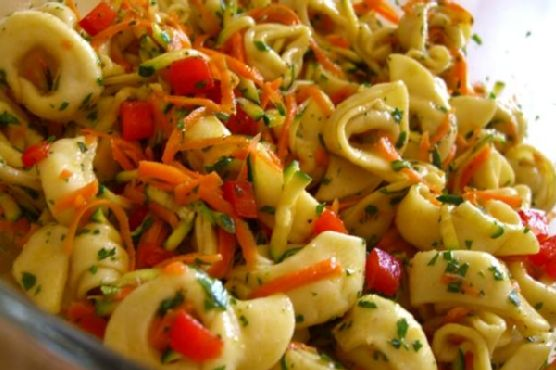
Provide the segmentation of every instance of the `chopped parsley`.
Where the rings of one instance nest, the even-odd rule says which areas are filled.
[[[377,308],[377,304],[371,301],[360,300],[358,303],[358,307],[370,309],[374,309]]]
[[[407,349],[407,345],[405,343],[405,338],[407,334],[409,328],[409,324],[405,318],[401,318],[403,319],[399,319],[396,323],[397,332],[397,336],[391,340],[390,341],[389,343],[394,347],[398,349],[403,346],[403,347]]]
[[[300,314],[297,314],[295,317],[295,319],[296,323],[300,323],[304,321],[304,316]]]
[[[436,198],[439,201],[444,204],[459,205],[464,202],[463,201],[463,197],[459,195],[445,193],[440,195]]]
[[[69,105],[69,103],[65,101],[61,103],[59,109],[59,111],[64,111]]]
[[[275,214],[275,207],[267,205],[260,207],[259,211],[263,213],[265,213],[273,215]]]
[[[504,233],[504,228],[500,225],[496,223],[497,230],[490,235],[490,236],[492,239],[496,239],[503,235]]]
[[[116,248],[114,247],[110,249],[104,248],[104,247],[99,250],[98,249],[97,256],[99,261],[108,258],[114,259],[115,257],[116,252]]]
[[[400,124],[403,117],[404,112],[398,108],[396,107],[391,113],[390,112],[391,116],[397,124]]]
[[[477,34],[475,32],[472,36],[472,40],[478,45],[482,45],[483,41],[481,37]]]
[[[205,309],[216,309],[225,310],[228,304],[228,296],[221,282],[217,280],[214,280],[204,274],[198,273],[197,280],[203,289],[206,295],[205,304]]]
[[[243,327],[247,327],[249,323],[247,318],[243,315],[240,315],[238,318],[240,322]]]
[[[504,276],[503,272],[499,270],[496,266],[492,265],[494,266],[489,267],[489,269],[487,270],[491,271],[493,276],[496,281],[500,281],[504,280]]]
[[[462,293],[462,281],[452,281],[447,284],[447,291],[451,293]]]
[[[401,131],[399,135],[397,141],[395,145],[397,149],[399,149],[403,146],[405,142],[407,137],[407,132],[405,131]]]
[[[374,205],[367,205],[364,209],[365,214],[368,216],[375,216],[378,212],[378,207]]]
[[[433,266],[435,265],[437,260],[439,256],[439,255],[438,251],[433,258],[431,258],[427,264],[429,266]]]
[[[15,116],[7,112],[4,112],[0,114],[0,127],[4,127],[10,124],[18,124],[19,122],[18,118]]]
[[[395,160],[391,162],[391,166],[394,171],[399,171],[404,168],[410,168],[411,166],[409,162],[405,160]]]
[[[22,272],[22,285],[25,291],[28,291],[33,288],[36,284],[37,280],[35,275],[31,273],[27,272],[23,271],[25,272]]]
[[[92,265],[88,270],[90,273],[94,275],[95,274],[98,272],[98,266],[96,265]]]
[[[323,213],[325,206],[325,204],[321,203],[316,206],[316,210],[315,210],[317,215],[319,216]]]
[[[423,346],[423,345],[420,340],[416,340],[412,343],[412,347],[415,352],[418,352]]]
[[[184,294],[180,291],[178,291],[174,296],[163,299],[160,304],[157,312],[160,317],[164,317],[169,310],[178,307],[183,304],[185,298]]]
[[[76,143],[81,153],[86,153],[87,151],[87,147],[85,143],[77,141],[79,142]]]

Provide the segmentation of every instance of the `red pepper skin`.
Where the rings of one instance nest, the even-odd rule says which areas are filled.
[[[240,106],[236,106],[236,114],[228,118],[224,123],[227,128],[234,134],[241,135],[254,136],[259,133],[259,123],[254,119],[248,115],[243,111]]]
[[[108,4],[104,2],[100,2],[97,6],[80,21],[79,24],[89,35],[94,36],[96,35],[111,25],[115,19],[117,15]]]
[[[539,210],[529,208],[519,210],[518,213],[523,222],[524,226],[528,227],[537,237],[540,241],[544,239],[548,236],[548,220],[545,213]]]
[[[223,349],[223,340],[211,332],[206,328],[197,320],[191,316],[183,309],[176,311],[175,318],[170,329],[170,345],[173,350],[196,362],[201,362],[219,357]]]
[[[120,111],[122,124],[122,137],[127,141],[134,141],[147,139],[153,136],[155,129],[152,106],[151,104],[145,101],[131,101],[122,103],[120,107]]]
[[[368,256],[366,262],[365,280],[367,289],[389,296],[392,296],[396,294],[399,288],[402,270],[400,261],[388,253],[380,249],[375,247]]]
[[[225,200],[232,204],[236,213],[241,217],[248,218],[257,218],[258,213],[252,183],[242,180],[231,181],[233,180],[226,180],[223,185],[223,196]]]
[[[165,249],[159,245],[151,244],[142,244],[138,246],[136,260],[137,258],[137,268],[151,268],[157,265],[163,261],[176,255],[173,252]]]
[[[94,335],[101,339],[103,339],[107,324],[106,320],[96,315],[95,309],[92,304],[85,302],[78,301],[71,304],[66,313],[68,320],[76,325],[84,331]]]
[[[22,160],[24,168],[29,168],[34,166],[42,160],[48,157],[48,152],[50,146],[48,142],[40,142],[30,146],[26,148],[22,155]]]
[[[342,233],[347,233],[347,230],[343,222],[337,214],[333,211],[328,209],[324,209],[321,215],[314,221],[312,234],[317,235],[325,231],[334,231]]]
[[[168,79],[174,94],[179,95],[194,95],[208,91],[210,91],[214,86],[214,80],[208,63],[202,57],[191,57],[179,60],[173,63],[169,69]]]

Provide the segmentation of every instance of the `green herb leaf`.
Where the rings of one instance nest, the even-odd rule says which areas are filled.
[[[37,280],[35,275],[31,273],[27,272],[23,271],[25,272],[22,272],[22,285],[25,291],[27,291],[33,288],[36,284]]]
[[[408,323],[406,319],[403,318],[397,321],[397,335],[399,339],[401,339],[405,338],[406,335],[409,327]]]
[[[138,73],[140,77],[146,78],[150,77],[155,74],[156,70],[153,66],[147,65],[140,65],[138,69]]]
[[[419,340],[415,340],[412,344],[412,347],[415,352],[418,352],[423,346],[423,345]]]
[[[495,280],[497,281],[501,281],[504,280],[504,276],[503,272],[499,270],[496,266],[491,266],[490,268],[489,266],[489,271],[491,271]]]
[[[203,273],[197,273],[197,280],[203,289],[206,295],[205,306],[206,309],[216,309],[225,310],[228,304],[228,296],[222,284],[219,280],[214,280],[209,277]]]
[[[271,49],[264,41],[260,40],[255,40],[254,43],[255,46],[259,51],[263,52],[267,52],[271,50]]]
[[[116,253],[116,248],[114,247],[110,249],[104,248],[104,247],[99,250],[98,249],[97,256],[99,261],[111,257],[109,258],[114,258]]]
[[[373,309],[377,308],[377,304],[371,301],[360,300],[358,303],[358,306],[362,308]]]
[[[260,212],[269,214],[274,215],[276,210],[275,211],[275,207],[267,205],[263,206],[259,209]]]
[[[78,142],[76,143],[81,153],[86,153],[87,151],[87,147],[85,143],[81,142]]]
[[[391,162],[391,166],[394,171],[399,171],[404,168],[411,168],[411,166],[409,162],[405,160],[395,160]]]
[[[178,291],[174,296],[163,299],[160,304],[157,312],[160,317],[164,317],[168,311],[169,310],[178,307],[183,304],[185,298],[184,294],[180,291]]]
[[[444,204],[459,205],[464,201],[462,196],[453,194],[449,194],[445,193],[447,194],[442,194],[436,198],[439,201]]]
[[[489,236],[493,239],[496,239],[503,235],[504,233],[504,229],[501,225],[497,224],[496,223],[497,229],[497,230]]]
[[[399,149],[403,146],[405,142],[407,137],[407,132],[405,131],[401,131],[399,135],[397,141],[395,145],[397,149]]]
[[[10,124],[17,124],[20,122],[19,121],[16,116],[13,115],[7,112],[4,112],[0,114],[0,127],[5,127]]]
[[[398,108],[396,107],[391,113],[390,112],[391,116],[397,124],[400,124],[402,120],[404,112]]]
[[[478,45],[482,45],[483,41],[481,37],[477,34],[475,32],[472,36],[472,40]]]

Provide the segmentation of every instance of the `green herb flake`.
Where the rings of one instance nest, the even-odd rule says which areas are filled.
[[[478,34],[474,33],[471,38],[472,38],[472,39],[477,45],[481,45],[483,44],[483,40],[482,39]]]
[[[360,300],[358,303],[358,307],[369,309],[376,309],[377,307],[376,303],[375,303],[371,301]]]
[[[397,124],[400,124],[402,120],[404,112],[398,108],[396,107],[390,114],[391,116]]]
[[[206,295],[205,304],[205,309],[215,309],[226,310],[228,303],[228,296],[221,282],[217,280],[214,280],[204,274],[198,273],[197,280],[203,289]]]
[[[407,132],[405,131],[401,131],[399,135],[397,141],[395,145],[397,149],[401,149],[405,142],[407,137]]]
[[[415,352],[418,352],[423,346],[423,345],[420,340],[416,340],[412,343],[412,347]]]
[[[457,205],[455,206],[462,204],[464,200],[462,196],[458,195],[445,193],[440,195],[436,198],[439,201],[444,204]]]
[[[462,281],[452,281],[454,282],[449,282],[447,285],[447,291],[451,293],[462,293]]]
[[[81,153],[86,153],[87,151],[87,147],[85,143],[77,141],[79,142],[76,143]]]
[[[427,266],[433,266],[435,265],[437,260],[439,256],[439,255],[438,251],[433,258],[431,258],[427,264]]]
[[[267,52],[271,50],[271,49],[264,41],[260,40],[255,40],[254,43],[255,47],[261,52]]]
[[[317,205],[315,210],[318,217],[319,216],[323,213],[323,212],[325,208],[325,204],[322,203]]]
[[[98,272],[98,266],[96,265],[92,265],[88,270],[90,273],[94,275],[95,274]]]
[[[170,309],[172,309],[178,307],[183,304],[185,298],[184,294],[180,291],[179,290],[176,294],[170,297],[166,298],[162,300],[157,311],[159,317],[164,317]]]
[[[440,168],[442,167],[442,161],[439,153],[437,149],[435,148],[432,152],[432,162],[435,167]]]
[[[221,156],[215,163],[210,166],[205,167],[205,171],[209,172],[213,171],[220,172],[229,166],[233,161],[233,157],[229,156]]]
[[[238,318],[240,322],[240,323],[243,327],[247,327],[249,323],[247,318],[243,315],[240,315]]]
[[[59,107],[59,111],[64,111],[69,105],[69,103],[65,101],[61,103]]]
[[[304,321],[304,316],[300,314],[297,314],[295,317],[295,319],[296,323],[300,323]]]
[[[22,285],[25,291],[29,291],[31,289],[36,285],[37,279],[35,275],[31,273],[27,272],[23,271],[25,272],[22,272]]]
[[[399,339],[404,339],[407,333],[409,327],[408,323],[406,319],[403,318],[397,321],[397,335]]]
[[[509,293],[508,298],[509,302],[516,307],[519,307],[521,304],[521,300],[516,290],[513,290]]]
[[[534,307],[537,311],[542,309],[544,305],[544,303],[542,302],[537,302],[534,306]]]
[[[263,206],[259,209],[260,212],[265,213],[272,215],[274,215],[276,210],[275,211],[275,207],[267,205]]]
[[[488,267],[490,268],[488,270],[492,272],[493,278],[497,281],[502,281],[504,280],[504,276],[503,272],[499,270],[496,266],[492,265],[494,266]]]
[[[19,121],[17,117],[7,112],[4,112],[0,114],[0,127],[6,127],[7,125],[14,124],[19,124]]]
[[[467,249],[471,249],[473,244],[473,240],[465,240],[464,242]]]
[[[138,73],[140,77],[146,78],[151,77],[156,71],[156,70],[153,66],[147,65],[140,65],[138,69]]]
[[[500,225],[496,223],[497,230],[489,236],[493,239],[496,239],[500,237],[504,234],[504,228]]]
[[[367,205],[366,207],[365,205],[364,211],[367,216],[375,216],[378,212],[379,210],[377,206],[373,205]]]
[[[115,247],[108,249],[103,247],[99,251],[98,249],[97,256],[99,261],[103,260],[107,258],[114,258],[116,254],[116,249]]]

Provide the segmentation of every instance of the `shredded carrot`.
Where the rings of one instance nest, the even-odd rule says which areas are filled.
[[[199,188],[198,193],[200,198],[208,204],[214,209],[218,211],[226,214],[230,216],[234,216],[234,210],[230,203],[224,200],[222,191],[221,187],[223,183],[222,179],[219,176],[216,172],[211,172],[211,173],[201,178],[199,184]]]
[[[95,179],[81,188],[63,196],[56,201],[54,205],[53,212],[56,214],[58,214],[65,210],[69,208],[79,208],[85,206],[98,192],[98,180]]]
[[[63,180],[67,180],[73,175],[72,171],[71,171],[67,169],[64,169],[60,172],[59,177],[59,178]]]
[[[145,161],[139,161],[138,172],[138,178],[147,181],[152,180],[152,179],[168,183],[168,184],[177,185],[183,182],[190,180],[189,176],[185,174],[179,169],[170,165],[152,161]]]
[[[472,311],[471,309],[463,307],[455,307],[448,310],[442,321],[446,324],[449,323],[454,323],[459,322],[470,314]]]
[[[442,122],[437,129],[435,133],[430,139],[431,144],[435,144],[442,140],[449,132],[450,130],[450,113],[449,113],[447,114],[446,114],[445,118]]]
[[[233,56],[241,62],[246,64],[247,57],[246,59],[246,54],[244,46],[244,43],[243,32],[239,31],[237,31],[232,35],[231,40],[232,50]]]
[[[378,141],[376,147],[379,154],[388,161],[390,162],[401,159],[401,157],[391,142],[386,136],[382,136]],[[402,168],[400,171],[404,173],[410,181],[416,182],[420,182],[422,179],[421,175],[418,172],[411,168]]]
[[[228,66],[233,72],[237,74],[241,77],[252,80],[260,87],[264,82],[262,75],[254,68],[229,55],[221,53],[211,49],[200,46],[196,47],[197,50],[206,54],[212,57],[219,56],[223,56],[225,59]]]
[[[296,13],[284,4],[279,4],[275,3],[264,7],[254,8],[247,13],[258,22],[261,23],[280,23],[286,25],[295,25],[300,23],[300,20]]]
[[[131,18],[127,18],[122,21],[103,30],[96,35],[91,39],[91,45],[96,49],[103,43],[107,41],[113,37],[117,34],[130,28],[131,27],[140,27],[150,29],[152,25],[151,21],[144,20],[140,20]]]
[[[329,58],[319,46],[313,38],[310,43],[310,47],[316,58],[317,62],[321,64],[324,68],[332,73],[338,77],[346,77],[342,69]]]
[[[139,246],[148,245],[161,245],[167,237],[168,233],[167,229],[165,229],[163,221],[157,218],[155,218],[151,225],[147,229],[141,236],[139,243]]]
[[[221,110],[221,106],[215,103],[211,100],[206,98],[186,97],[182,96],[170,95],[159,93],[160,97],[165,103],[169,103],[178,106],[200,106],[204,107],[210,111],[214,112],[218,112]]]
[[[224,113],[231,114],[235,114],[235,100],[234,87],[232,84],[233,79],[231,74],[228,67],[227,69],[226,61],[224,57],[217,56],[212,59],[214,64],[220,72],[221,78],[221,97],[220,111]]]
[[[194,193],[194,190],[199,187],[200,181],[197,179],[185,182],[184,182],[177,185],[174,189],[174,196],[175,202],[179,205],[185,205],[189,204],[198,199],[198,193]]]
[[[477,171],[488,159],[490,157],[491,149],[489,144],[482,149],[472,158],[468,162],[462,169],[460,173],[458,186],[460,190],[469,184]]]
[[[287,274],[265,283],[254,289],[250,294],[250,298],[256,298],[290,291],[312,283],[316,282],[341,274],[342,268],[337,262],[335,257],[329,258],[297,271]]]
[[[428,162],[429,158],[429,154],[431,146],[431,144],[429,138],[429,133],[428,131],[424,131],[422,135],[419,147],[419,158],[421,161]]]
[[[325,168],[328,166],[330,159],[329,155],[325,149],[321,146],[320,146],[315,149],[314,156],[315,161],[316,165],[320,167]]]
[[[470,350],[464,353],[464,361],[465,365],[464,370],[473,370],[475,369],[474,362],[474,352]]]
[[[330,34],[325,37],[327,41],[331,43],[333,45],[340,48],[348,49],[350,45],[349,41],[345,38],[338,35],[332,34]]]
[[[213,264],[213,266],[207,271],[212,277],[220,279],[226,276],[230,270],[233,264],[233,260],[236,248],[236,241],[234,235],[227,232],[219,228],[218,233],[218,253],[222,256],[221,260]]]
[[[398,14],[394,8],[386,1],[382,0],[363,0],[363,2],[358,3],[354,5],[354,9],[358,15],[364,14],[370,11],[373,11],[380,15],[392,23],[397,24],[399,23],[400,18]]]
[[[146,202],[146,198],[144,189],[134,183],[130,182],[125,185],[122,195],[127,199],[133,203],[138,204],[143,204]]]
[[[204,264],[212,264],[217,263],[222,260],[222,256],[219,254],[209,255],[198,253],[190,253],[188,254],[172,257],[161,262],[154,268],[163,268],[171,264],[179,262],[179,263],[188,265],[201,263]]]
[[[317,104],[324,114],[327,117],[333,114],[333,107],[328,99],[326,95],[320,88],[315,85],[308,85],[310,86],[303,87],[298,90],[297,97],[298,102],[302,102],[310,97]]]
[[[186,272],[186,267],[184,263],[180,261],[174,261],[167,264],[162,267],[162,273],[169,276],[179,276]]]
[[[173,228],[177,227],[177,226],[179,222],[178,218],[175,213],[168,209],[156,203],[152,202],[149,205],[149,209],[153,214],[161,219],[171,226]]]
[[[259,255],[257,244],[253,235],[249,229],[248,225],[243,219],[235,218],[236,232],[236,237],[241,249],[243,256],[246,261],[248,270],[252,270],[255,266]]]
[[[163,163],[169,163],[173,161],[176,153],[180,150],[180,146],[183,140],[183,129],[176,127],[172,132],[167,142],[161,159]],[[184,128],[190,126],[203,116],[205,114],[206,108],[200,107],[193,111],[187,116],[184,119]]]
[[[130,142],[126,141],[119,137],[113,136],[108,136],[110,140],[112,154],[115,161],[125,170],[130,170],[135,169],[140,161],[146,159],[145,155],[142,150],[140,144],[136,142]]]
[[[72,221],[70,225],[63,245],[65,253],[68,255],[72,254],[75,235],[82,219],[91,209],[103,206],[109,207],[118,221],[120,228],[120,233],[123,239],[129,259],[129,270],[135,270],[135,249],[131,234],[129,227],[129,222],[124,210],[120,206],[105,199],[100,200],[95,200],[79,210]]]
[[[284,123],[281,130],[277,151],[278,157],[284,164],[288,150],[288,146],[289,130],[295,118],[297,111],[297,105],[294,95],[290,94],[286,96],[286,115]]]
[[[456,89],[458,89],[462,95],[468,95],[472,93],[471,88],[469,85],[468,74],[468,68],[467,61],[461,50],[456,50],[452,52],[455,54],[455,58],[456,62],[453,68],[454,70],[454,75],[456,83]]]
[[[262,93],[261,96],[261,107],[266,109],[268,103],[272,102],[276,106],[277,106],[283,103],[282,96],[279,91],[279,89],[283,82],[282,78],[278,78],[272,81],[264,82],[261,86]]]
[[[523,201],[520,195],[514,194],[504,194],[494,191],[479,191],[474,189],[469,192],[464,193],[463,197],[467,200],[476,203],[478,199],[484,202],[491,200],[498,200],[503,202],[507,204],[513,208],[518,208],[522,206]]]

